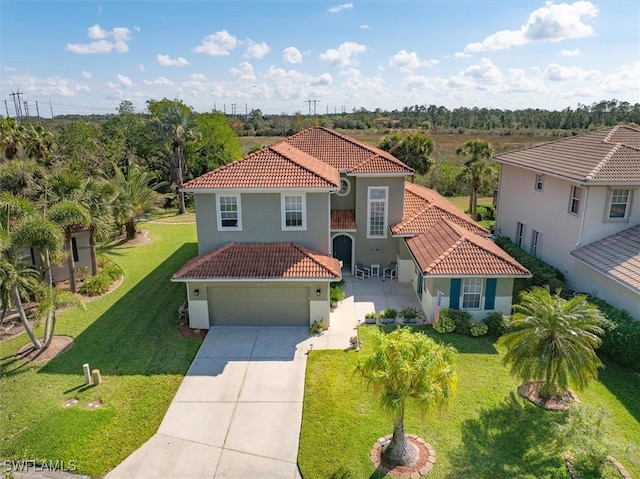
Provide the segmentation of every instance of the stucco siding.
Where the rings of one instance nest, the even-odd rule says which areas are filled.
[[[640,191],[632,189],[628,217],[622,220],[613,219],[609,219],[610,196],[613,189],[628,189],[628,187],[611,187],[601,186],[597,187],[591,186],[589,189],[581,245],[586,245],[611,235],[622,231],[632,226],[640,223]]]

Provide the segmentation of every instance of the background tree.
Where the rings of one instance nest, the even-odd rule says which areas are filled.
[[[536,287],[531,291],[522,294],[520,303],[513,306],[516,312],[512,317],[513,325],[516,330],[501,337],[499,342],[508,348],[502,362],[509,366],[512,374],[524,382],[533,381],[543,381],[540,395],[546,398],[567,392],[570,385],[582,390],[592,378],[597,377],[597,369],[603,366],[595,351],[602,341],[600,337],[604,332],[600,325],[604,319],[599,309],[594,305],[589,303],[584,295],[565,300],[557,294],[551,295],[548,289]]]
[[[432,139],[420,133],[410,134],[403,138],[396,135],[390,137],[384,138],[379,142],[378,147],[388,152],[415,170],[416,174],[425,175],[433,165],[433,160],[430,156],[433,152],[435,144]],[[411,177],[411,181],[414,182],[414,177]]]
[[[382,406],[394,415],[394,429],[391,441],[382,451],[382,456],[387,464],[394,466],[399,465],[409,466],[415,463],[417,456],[416,450],[406,439],[404,431],[404,418],[407,399],[414,400],[418,406],[426,412],[442,407],[448,403],[456,392],[458,379],[454,367],[456,350],[452,347],[438,344],[423,333],[413,333],[407,328],[401,328],[386,335],[382,334],[375,336],[373,351],[357,368],[359,375],[380,394]]]
[[[477,201],[478,193],[486,176],[490,174],[495,168],[494,164],[489,164],[486,160],[490,159],[494,151],[487,141],[479,139],[474,139],[466,142],[461,146],[456,149],[456,154],[468,158],[465,162],[465,170],[464,175],[469,179],[470,185],[470,203],[469,208],[471,216],[475,218],[477,215]]]
[[[228,121],[222,113],[212,113],[196,114],[195,121],[198,134],[191,143],[187,144],[187,166],[189,171],[188,178],[194,178],[243,156],[242,148]]]
[[[4,154],[4,159],[11,160],[15,159],[18,155],[20,146],[24,141],[24,128],[16,122],[16,120],[12,118],[5,118],[0,124],[0,149],[2,149]]]

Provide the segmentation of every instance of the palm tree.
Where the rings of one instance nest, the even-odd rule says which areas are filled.
[[[83,202],[90,216],[89,231],[89,237],[92,275],[96,275],[98,271],[96,248],[96,243],[97,239],[106,237],[111,232],[112,220],[113,203],[116,193],[114,185],[106,180],[89,177],[84,181],[79,199]]]
[[[531,291],[522,294],[520,304],[514,305],[513,325],[516,330],[501,337],[499,342],[508,348],[502,362],[509,366],[512,374],[524,382],[531,381],[544,381],[540,393],[542,397],[549,397],[567,392],[570,385],[582,390],[591,379],[597,377],[597,369],[603,366],[596,354],[595,350],[601,343],[600,335],[605,332],[599,325],[603,320],[602,314],[596,306],[588,302],[584,295],[565,300],[557,294],[552,296],[547,288],[536,287]]]
[[[185,209],[184,192],[181,191],[183,184],[183,176],[187,173],[187,168],[184,153],[186,143],[197,137],[195,130],[195,116],[191,111],[177,104],[175,105],[163,107],[156,119],[160,127],[161,132],[166,141],[170,144],[172,161],[171,180],[176,187],[178,198],[178,214],[185,214]]]
[[[16,120],[12,118],[5,118],[0,124],[0,149],[4,150],[4,157],[8,160],[14,160],[18,155],[20,145],[22,145],[24,141],[24,128],[18,124]]]
[[[118,224],[125,226],[127,240],[134,239],[137,233],[136,225],[139,218],[148,213],[160,211],[160,206],[164,203],[166,196],[158,193],[157,189],[165,186],[168,182],[160,182],[152,185],[155,179],[153,174],[136,166],[129,168],[126,175],[114,165],[115,178],[113,180],[116,192],[113,204],[113,214]]]
[[[24,138],[25,142],[25,151],[30,158],[47,163],[51,156],[54,144],[54,139],[52,134],[39,125],[31,124],[29,128],[26,129]]]
[[[404,138],[394,135],[390,137],[385,137],[379,142],[378,147],[390,153],[403,162],[415,170],[417,174],[426,174],[434,164],[433,160],[430,156],[433,152],[435,143],[431,138],[419,133],[415,134],[410,134]],[[413,175],[410,181],[414,181]]]
[[[417,458],[416,450],[406,440],[404,430],[404,418],[407,399],[413,399],[423,411],[428,411],[440,408],[451,400],[457,389],[457,375],[454,368],[456,350],[452,347],[438,344],[423,333],[414,333],[408,328],[398,329],[387,335],[381,334],[375,336],[374,352],[356,367],[359,375],[380,394],[382,406],[394,415],[394,429],[391,441],[382,451],[382,456],[386,464],[393,466],[402,465],[411,466]]]
[[[485,162],[493,155],[493,150],[487,141],[479,139],[474,139],[468,141],[456,149],[456,154],[460,156],[470,157],[465,163],[465,173],[470,182],[470,199],[469,208],[471,216],[476,218],[477,214],[477,200],[478,192],[483,183],[484,179],[495,170],[495,165]]]

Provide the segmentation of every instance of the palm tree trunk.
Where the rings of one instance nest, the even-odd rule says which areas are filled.
[[[55,306],[53,303],[49,308],[47,315],[47,319],[45,325],[45,335],[44,340],[43,349],[46,349],[51,344],[54,334],[53,334],[55,327],[56,316],[55,315]]]
[[[130,220],[125,223],[126,235],[126,240],[130,240],[135,238],[137,233],[136,229],[136,225],[134,220]]]
[[[95,226],[91,225],[89,229],[90,252],[91,260],[91,264],[92,276],[95,276],[98,272],[96,249]]]
[[[417,457],[417,451],[406,439],[404,431],[404,399],[401,399],[401,404],[395,418],[394,425],[394,430],[392,438],[388,445],[382,450],[382,457],[387,465],[394,466],[400,465],[409,466],[415,464]]]
[[[24,328],[27,333],[33,344],[35,349],[40,350],[43,346],[37,338],[28,322],[21,299],[19,294],[17,285],[14,283],[11,287],[11,292],[13,301],[17,309],[22,323]]]
[[[70,230],[65,232],[66,246],[68,254],[68,266],[69,272],[70,290],[72,293],[76,293],[75,274],[75,263],[73,255],[72,242],[72,234]]]

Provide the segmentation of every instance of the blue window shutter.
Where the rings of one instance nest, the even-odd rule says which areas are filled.
[[[78,251],[76,239],[74,236],[72,239],[72,247],[73,261],[75,262],[79,261]]]
[[[489,278],[486,282],[486,291],[485,304],[484,309],[489,310],[493,310],[495,307],[495,299],[497,280],[496,278]]]
[[[450,290],[450,305],[449,303],[451,309],[459,309],[459,303],[461,284],[461,279],[451,279]]]

